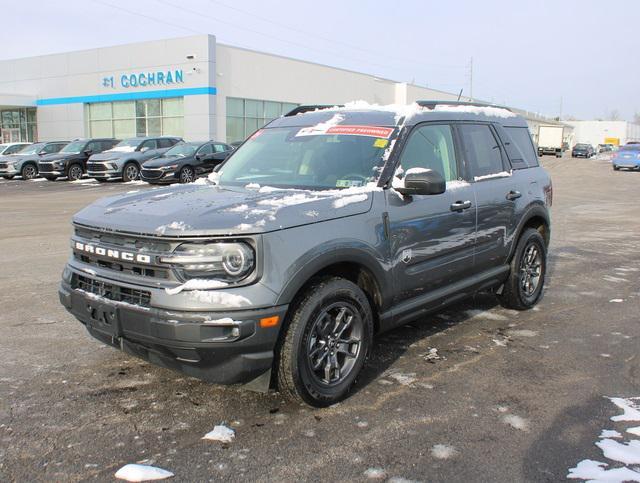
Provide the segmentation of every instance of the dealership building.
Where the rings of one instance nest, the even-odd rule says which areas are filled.
[[[378,104],[407,103],[420,99],[456,100],[458,95],[351,71],[217,43],[213,35],[198,35],[182,38],[161,40],[18,59],[0,61],[0,127],[2,142],[26,141],[69,140],[80,137],[111,137],[120,138],[150,135],[177,135],[189,140],[213,139],[230,142],[241,140],[265,123],[301,104],[337,104],[359,99]],[[535,139],[537,123],[548,121],[534,114],[518,111],[526,117]]]

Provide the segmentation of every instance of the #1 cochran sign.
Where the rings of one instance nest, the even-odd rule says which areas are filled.
[[[388,127],[366,126],[360,125],[337,125],[326,128],[319,128],[316,126],[300,129],[296,136],[322,135],[349,135],[364,136],[388,139],[393,132],[394,128]]]

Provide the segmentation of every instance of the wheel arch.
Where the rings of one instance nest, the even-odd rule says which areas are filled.
[[[523,232],[528,228],[533,228],[540,232],[545,242],[545,247],[548,248],[551,234],[550,219],[548,211],[542,204],[536,204],[529,207],[524,213],[519,224],[514,236],[509,255],[509,261],[513,256],[519,239]]]

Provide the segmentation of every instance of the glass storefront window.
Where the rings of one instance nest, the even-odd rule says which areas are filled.
[[[0,111],[0,138],[5,142],[33,142],[37,141],[36,108],[15,108]]]
[[[226,124],[226,138],[227,142],[242,141],[260,127],[272,120],[288,112],[299,105],[298,104],[264,100],[233,98],[226,98],[227,115]]]
[[[137,136],[148,136],[169,135],[182,136],[184,129],[184,105],[182,96],[177,98],[155,99],[136,101],[125,101],[109,103],[101,103],[87,104],[85,108],[87,119],[89,136],[96,137],[113,137],[120,139]]]

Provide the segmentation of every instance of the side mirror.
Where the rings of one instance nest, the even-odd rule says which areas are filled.
[[[84,151],[84,154],[87,156],[91,156],[93,154],[93,150],[89,149],[88,149]]]
[[[446,181],[438,172],[431,170],[426,170],[418,172],[408,172],[404,179],[404,187],[394,189],[403,195],[407,196],[414,195],[433,195],[445,193],[446,188]]]

